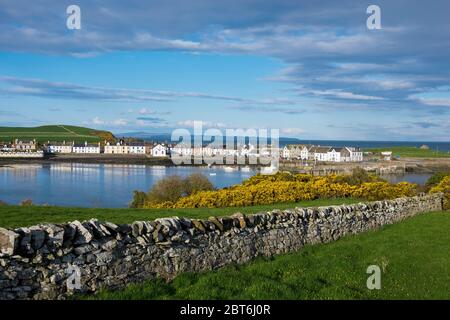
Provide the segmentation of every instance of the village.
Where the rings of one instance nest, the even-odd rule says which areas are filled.
[[[260,149],[251,144],[237,144],[233,148],[207,145],[197,146],[182,143],[176,144],[139,141],[128,141],[121,139],[114,143],[108,141],[93,143],[83,142],[85,143],[67,142],[68,141],[39,143],[34,139],[26,142],[15,138],[13,142],[0,143],[0,158],[42,158],[48,155],[118,155],[141,156],[161,158],[182,157],[200,156],[207,157],[221,156],[225,157],[232,156],[248,157],[266,155],[279,153],[279,158],[285,161],[300,161],[304,164],[310,163],[345,162],[362,162],[364,159],[362,150],[357,147],[339,147],[298,144],[289,144],[274,151],[270,146]]]

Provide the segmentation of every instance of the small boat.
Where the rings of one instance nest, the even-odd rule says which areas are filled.
[[[212,176],[216,176],[216,173],[211,173],[208,175]]]
[[[261,167],[260,169],[260,173],[264,175],[269,175],[277,173],[279,169],[279,166],[274,164],[275,163],[271,162],[271,166],[269,167]]]
[[[237,170],[238,169],[230,166],[225,166],[224,169],[224,171],[228,172],[232,172]]]
[[[239,169],[243,172],[250,172],[251,170],[252,169],[248,166],[244,166],[246,167],[242,167]]]

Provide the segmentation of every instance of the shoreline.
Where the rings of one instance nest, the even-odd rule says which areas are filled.
[[[450,171],[450,158],[404,158],[400,160],[371,162],[373,161],[366,161],[355,163],[323,163],[305,166],[298,161],[280,161],[280,171],[289,171],[295,173],[311,173],[317,175],[333,173],[346,173],[357,167],[361,167],[367,171],[379,174],[429,173],[433,173],[441,171]],[[160,158],[135,155],[112,155],[104,156],[84,154],[82,155],[65,155],[47,156],[43,158],[0,158],[0,167],[9,165],[67,163],[98,164],[110,164],[160,166],[172,167],[174,166],[191,167],[204,167],[208,164],[187,164],[175,165],[169,157]],[[229,166],[233,167],[246,166],[253,168],[263,167],[260,165],[252,165],[246,164],[242,165],[214,164],[214,166]]]

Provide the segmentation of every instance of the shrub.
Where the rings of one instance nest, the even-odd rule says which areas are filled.
[[[189,196],[195,194],[196,192],[213,190],[214,188],[212,184],[207,177],[199,173],[195,173],[183,179],[179,176],[172,176],[166,177],[160,180],[152,187],[148,193],[140,191],[134,191],[132,200],[128,206],[132,208],[155,207],[170,207],[179,200],[182,196]]]
[[[430,177],[425,184],[426,187],[431,188],[439,184],[444,178],[445,177],[450,175],[450,172],[437,172]]]
[[[134,191],[133,192],[133,198],[129,205],[130,208],[140,208],[144,207],[145,203],[147,199],[147,195],[145,192],[136,190]]]
[[[275,175],[266,177],[258,176],[248,180],[241,185],[237,185],[224,189],[213,191],[199,191],[193,194],[179,198],[179,200],[158,204],[157,208],[186,208],[205,207],[209,208],[220,207],[261,205],[270,204],[281,202],[296,202],[306,200],[311,200],[321,198],[342,198],[349,197],[362,198],[370,200],[376,200],[391,199],[404,196],[413,196],[417,190],[417,185],[404,182],[394,185],[388,183],[383,181],[369,182],[365,182],[359,185],[354,185],[344,182],[340,182],[341,176],[332,175],[320,177],[291,175]],[[145,206],[154,207],[151,203]]]
[[[5,202],[1,200],[0,201],[0,206],[6,206],[9,205]]]
[[[385,181],[378,176],[373,174],[368,173],[365,169],[358,167],[353,169],[351,174],[349,175],[341,175],[336,177],[336,181],[337,181],[341,183],[347,183],[351,185],[360,185],[364,183],[371,182],[380,182]]]
[[[450,210],[450,175],[447,175],[434,187],[430,190],[430,193],[435,193],[440,192],[444,193],[444,209],[448,210],[449,208]]]
[[[184,191],[186,195],[190,195],[195,193],[199,191],[206,191],[213,190],[214,188],[212,184],[206,176],[200,173],[195,173],[191,175],[184,179]]]
[[[147,202],[155,204],[169,201],[171,202],[175,202],[181,197],[185,194],[185,184],[183,179],[179,176],[174,175],[174,176],[165,177],[157,182],[147,194]]]
[[[33,201],[30,199],[25,199],[27,200],[23,200],[20,204],[22,206],[31,206],[33,205]]]

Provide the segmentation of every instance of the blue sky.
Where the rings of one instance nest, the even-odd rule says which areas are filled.
[[[203,120],[206,127],[231,128],[279,128],[282,135],[307,139],[395,140],[449,141],[450,131],[450,26],[448,1],[436,0],[428,4],[423,1],[378,1],[374,3],[356,0],[330,1],[267,1],[245,0],[220,2],[203,0],[187,1],[64,1],[17,1],[2,0],[0,11],[0,126],[31,126],[57,123],[88,126],[117,132],[169,132],[175,128],[189,128],[194,120]],[[369,4],[379,4],[382,15],[382,30],[366,29],[366,9]],[[77,3],[81,9],[82,30],[66,29],[66,6]]]

